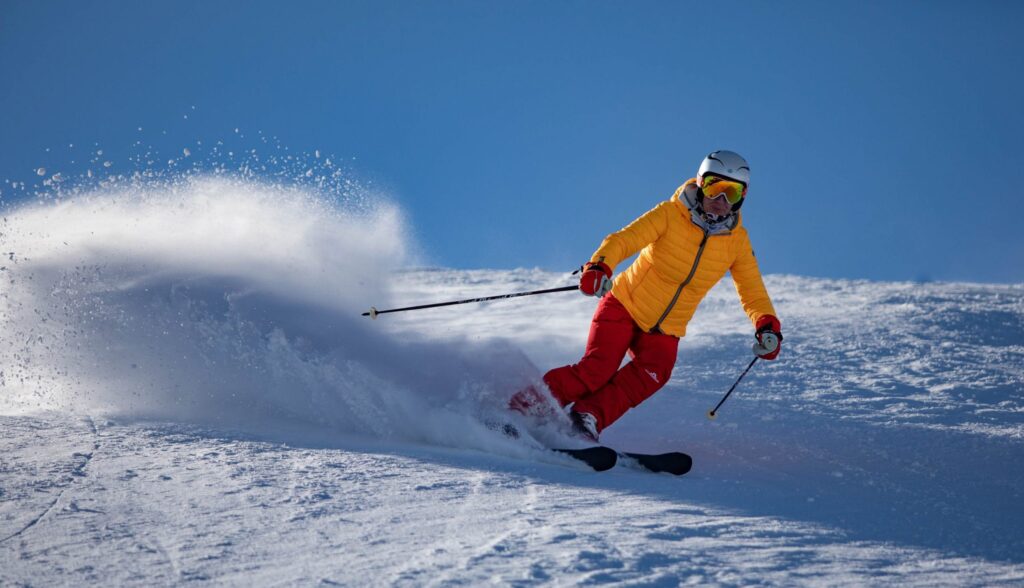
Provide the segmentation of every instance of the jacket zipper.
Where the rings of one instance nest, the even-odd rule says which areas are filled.
[[[672,309],[676,303],[683,290],[692,279],[695,273],[710,235],[708,231],[702,229],[704,234],[694,261],[689,273],[685,279],[679,286],[673,297],[665,310],[649,332],[656,333],[660,332],[660,326]]]

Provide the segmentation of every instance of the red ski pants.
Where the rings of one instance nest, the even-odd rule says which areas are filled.
[[[608,293],[600,300],[593,318],[584,356],[578,363],[553,369],[544,375],[544,381],[562,406],[575,402],[573,410],[592,414],[596,418],[599,432],[610,425],[631,408],[638,405],[663,386],[668,380],[675,364],[679,339],[673,336],[646,332],[638,327],[625,307]],[[631,354],[632,362],[618,369],[627,351]]]

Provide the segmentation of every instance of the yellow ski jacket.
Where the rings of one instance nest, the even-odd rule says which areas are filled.
[[[670,200],[661,203],[621,230],[607,236],[592,257],[591,262],[602,261],[612,268],[640,250],[639,256],[627,269],[616,277],[611,293],[624,305],[641,329],[681,337],[685,335],[687,325],[704,296],[727,272],[731,272],[742,305],[753,324],[764,315],[777,316],[764,285],[746,229],[742,225],[739,213],[728,222],[715,226],[703,221],[696,211],[697,178],[693,178],[680,186]]]

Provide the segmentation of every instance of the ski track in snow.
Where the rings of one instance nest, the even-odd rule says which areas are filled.
[[[841,528],[716,505],[716,494],[730,482],[698,476],[688,481],[627,471],[600,476],[573,466],[544,465],[470,452],[352,441],[343,449],[303,447],[228,437],[180,426],[108,426],[103,429],[104,454],[91,464],[89,476],[41,526],[2,546],[9,581],[27,583],[44,576],[55,582],[172,583],[209,579],[228,584],[332,583],[421,584],[501,582],[510,584],[636,582],[672,585],[679,583],[825,583],[869,582],[994,584],[1020,582],[1021,566],[904,545],[857,540]],[[90,436],[77,422],[55,416],[46,420],[52,438],[90,442]],[[40,424],[35,417],[4,417],[3,426],[16,434]]]
[[[180,201],[132,204],[138,227],[123,227],[124,203],[102,199],[87,211],[93,231],[74,231],[83,213],[70,206],[5,219],[3,238],[9,257],[0,282],[0,432],[0,585],[72,584],[167,585],[206,581],[221,585],[341,585],[798,584],[1019,585],[1024,583],[1024,470],[1024,285],[882,283],[776,276],[767,279],[787,336],[779,362],[757,364],[713,422],[704,416],[748,362],[752,330],[727,279],[709,294],[691,325],[669,385],[606,432],[603,441],[626,451],[688,451],[695,469],[683,479],[621,467],[598,475],[570,459],[502,438],[480,425],[521,381],[579,357],[595,301],[570,293],[359,319],[362,310],[566,285],[571,276],[535,270],[401,270],[385,281],[394,247],[375,244],[402,238],[393,221],[337,218],[284,196],[245,196],[229,185],[198,184]],[[365,274],[365,290],[333,299],[315,286],[346,287],[339,277]],[[269,231],[291,241],[266,259],[250,255]],[[230,224],[205,222],[224,199],[234,203]],[[188,245],[219,238],[215,256]],[[336,252],[347,248],[362,259],[352,267]]]

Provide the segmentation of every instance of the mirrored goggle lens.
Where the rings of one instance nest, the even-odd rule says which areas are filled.
[[[736,204],[744,197],[745,187],[741,183],[723,179],[713,176],[706,176],[702,182],[702,189],[706,198],[714,199],[723,194],[726,196],[727,201],[731,204]]]

